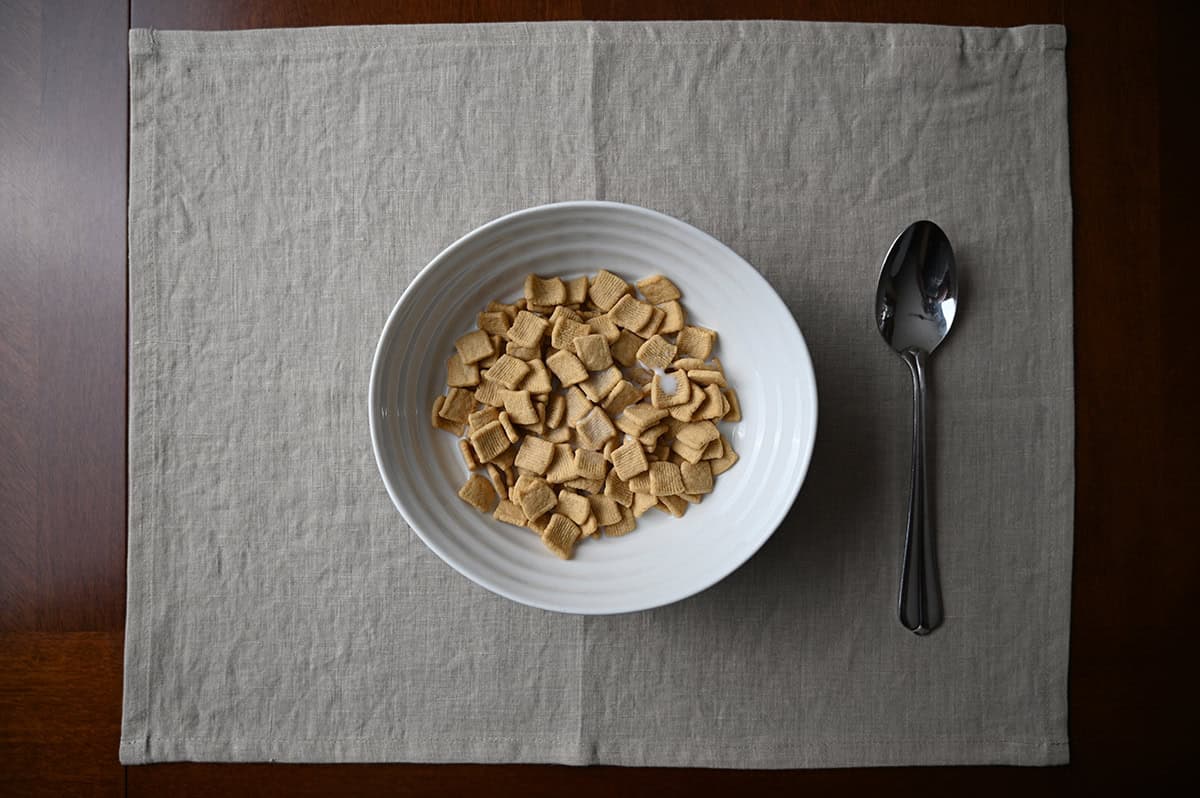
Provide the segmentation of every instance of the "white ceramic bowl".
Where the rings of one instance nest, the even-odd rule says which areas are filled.
[[[371,437],[378,466],[391,498],[413,530],[446,563],[481,586],[517,602],[560,612],[591,614],[630,612],[674,602],[707,588],[738,568],[770,537],[792,505],[806,473],[816,434],[817,400],[815,380],[806,344],[789,310],[762,276],[729,248],[690,225],[654,211],[624,204],[586,201],[546,205],[509,214],[472,231],[439,254],[407,288],[386,322],[374,359],[369,392]],[[630,281],[661,272],[679,286],[689,321],[719,331],[717,354],[739,395],[744,421],[720,425],[742,459],[716,481],[715,491],[677,520],[653,509],[639,520],[638,529],[625,537],[583,541],[569,562],[553,557],[534,532],[496,522],[466,504],[455,495],[467,475],[453,435],[432,428],[429,417],[432,400],[446,389],[445,361],[453,352],[454,339],[474,328],[476,314],[492,299],[518,299],[527,272],[568,277],[594,273],[603,267]]]

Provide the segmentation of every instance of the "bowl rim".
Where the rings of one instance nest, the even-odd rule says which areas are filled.
[[[702,229],[667,214],[637,205],[604,200],[571,200],[533,206],[506,213],[469,231],[444,248],[420,270],[395,303],[381,331],[373,356],[368,389],[368,418],[371,443],[376,465],[390,498],[412,532],[447,565],[467,579],[497,595],[523,605],[554,612],[584,616],[626,614],[670,605],[701,593],[733,574],[752,558],[775,533],[794,505],[808,474],[818,432],[819,398],[813,365],[807,342],[791,310],[762,274],[731,248]],[[382,365],[386,344],[392,338],[406,300],[434,276],[442,265],[471,241],[495,229],[524,218],[573,208],[613,210],[638,215],[697,234],[730,256],[744,264],[781,307],[800,341],[801,347],[794,355],[793,366],[800,374],[813,400],[809,430],[794,483],[788,490],[788,502],[779,502],[779,508],[765,524],[770,531],[738,561],[730,560],[727,569],[714,578],[689,589],[687,593],[663,600],[636,602],[603,609],[565,608],[514,594],[450,556],[435,540],[421,531],[413,521],[385,466],[380,443],[376,407],[381,393]]]

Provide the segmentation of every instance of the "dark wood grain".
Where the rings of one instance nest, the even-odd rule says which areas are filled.
[[[1200,553],[1191,504],[1199,484],[1194,454],[1200,441],[1191,385],[1197,364],[1190,320],[1198,280],[1184,248],[1194,215],[1195,137],[1186,119],[1197,70],[1187,34],[1197,22],[1190,4],[905,0],[730,1],[636,0],[478,0],[470,2],[355,0],[131,0],[75,4],[3,1],[0,5],[0,587],[0,794],[259,795],[435,795],[790,794],[803,790],[941,795],[1145,793],[1181,773],[1197,748],[1194,665],[1176,650],[1191,630]],[[124,781],[117,761],[124,564],[125,303],[125,26],[203,29],[420,22],[579,19],[784,18],[984,25],[1067,23],[1075,242],[1078,485],[1071,661],[1071,765],[1059,769],[940,768],[827,771],[734,771],[457,765],[318,766],[178,764],[129,768]]]

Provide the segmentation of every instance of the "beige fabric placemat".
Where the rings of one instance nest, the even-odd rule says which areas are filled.
[[[1068,641],[1073,514],[1072,260],[1063,28],[1029,27],[1007,30],[836,24],[736,22],[431,26],[198,33],[131,31],[129,572],[122,761],[205,760],[546,762],[768,768],[970,763],[1051,764],[1066,762]],[[720,238],[763,272],[793,310],[811,346],[822,400],[818,442],[808,479],[788,520],[754,559],[711,590],[672,606],[627,616],[579,618],[517,606],[467,582],[425,549],[390,503],[373,462],[366,417],[368,372],[381,324],[411,278],[439,250],[472,228],[512,209],[582,197],[633,202],[677,216]],[[947,621],[933,636],[918,639],[898,625],[895,602],[909,468],[910,376],[874,330],[871,307],[881,255],[907,222],[934,218],[952,237],[962,269],[962,307],[952,335],[931,363],[934,493]]]

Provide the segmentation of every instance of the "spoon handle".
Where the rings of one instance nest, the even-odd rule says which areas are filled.
[[[908,515],[899,596],[899,617],[903,626],[919,635],[926,635],[942,623],[943,613],[932,524],[929,516],[926,459],[926,373],[927,353],[919,349],[909,349],[901,355],[912,371],[914,401],[912,467]]]

